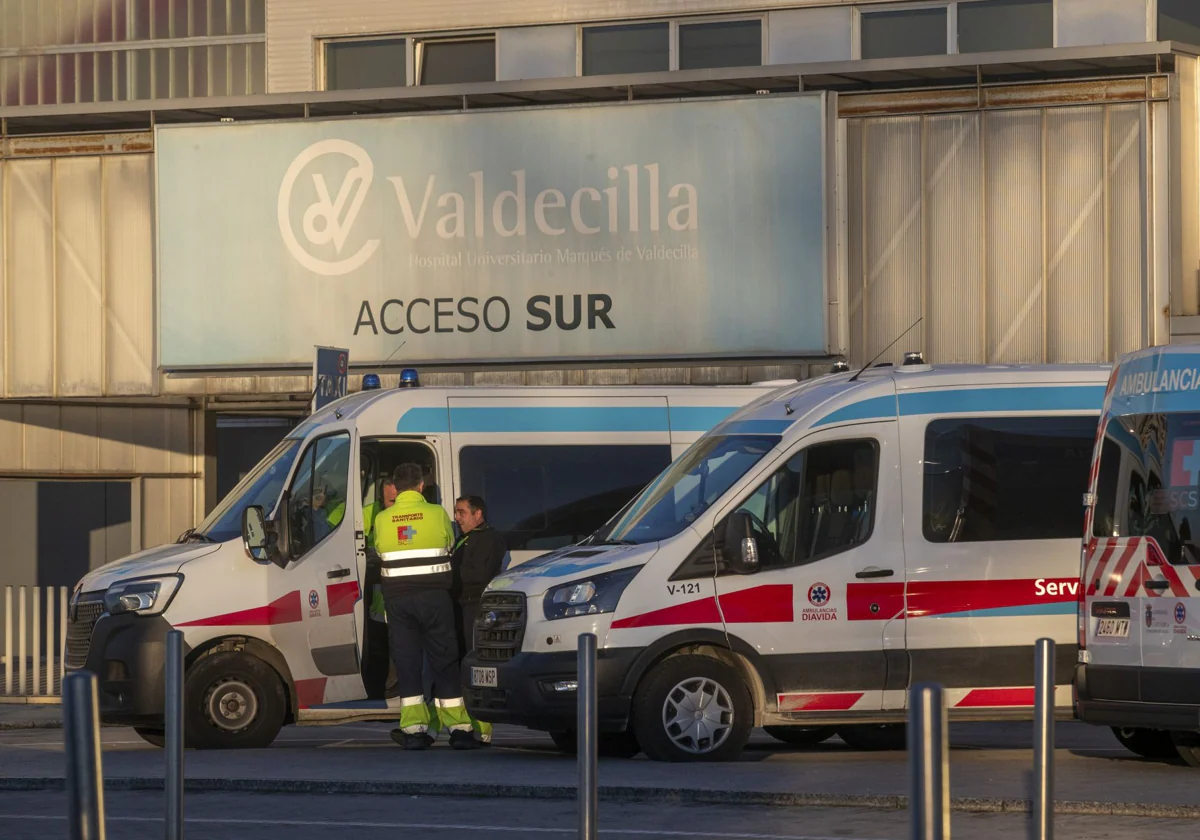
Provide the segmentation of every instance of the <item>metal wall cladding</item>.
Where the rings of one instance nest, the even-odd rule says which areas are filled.
[[[0,278],[3,282],[0,393],[3,397],[67,397],[141,395],[153,392],[156,377],[153,358],[153,202],[152,157],[141,154],[1,160],[0,168]]]
[[[1145,104],[1131,104],[853,119],[847,132],[848,270],[852,361],[868,362],[921,317],[921,327],[908,333],[880,360],[898,362],[906,349],[923,348],[929,361],[975,363],[1100,363],[1148,342],[1150,300],[1146,171],[1148,124]]]

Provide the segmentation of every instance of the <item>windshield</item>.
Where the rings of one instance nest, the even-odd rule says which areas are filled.
[[[1194,542],[1193,532],[1200,526],[1200,413],[1157,413],[1114,417],[1108,422],[1102,444],[1093,519],[1093,534],[1098,537],[1153,537],[1171,564],[1200,563],[1200,550]]]
[[[242,532],[241,514],[246,507],[260,505],[269,518],[282,492],[284,483],[301,444],[300,440],[286,439],[279,444],[236,486],[192,533],[189,538],[215,542],[223,542],[240,537]]]
[[[589,540],[591,544],[615,543],[624,544],[639,544],[668,538],[680,532],[705,512],[737,481],[779,443],[780,436],[737,436],[708,436],[697,442]]]

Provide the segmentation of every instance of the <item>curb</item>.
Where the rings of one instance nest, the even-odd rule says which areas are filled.
[[[574,800],[578,789],[572,786],[459,783],[454,784],[400,781],[370,781],[192,778],[184,780],[186,793],[212,792],[272,794],[371,795],[450,797],[490,797],[544,800]],[[778,807],[834,807],[906,810],[909,797],[898,795],[819,794],[713,790],[623,786],[600,786],[597,791],[602,801],[677,804],[756,805]],[[1055,814],[1185,819],[1200,819],[1200,806],[1090,801],[1055,801]],[[955,798],[950,801],[952,811],[984,813],[1030,813],[1031,804],[1029,800],[986,798]],[[0,791],[65,791],[65,779],[52,777],[0,778]],[[106,778],[104,785],[106,791],[164,791],[164,779],[154,777]]]
[[[0,732],[9,731],[41,729],[62,729],[63,725],[62,721],[57,719],[39,721],[35,720],[15,721],[0,721]]]

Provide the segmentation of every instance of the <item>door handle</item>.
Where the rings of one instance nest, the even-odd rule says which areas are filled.
[[[862,579],[867,579],[889,577],[895,573],[892,569],[869,568],[856,573],[856,577]]]
[[[1149,580],[1145,582],[1146,588],[1158,591],[1168,589],[1170,586],[1170,582],[1166,580]]]
[[[351,570],[342,568],[333,570],[327,572],[327,578],[333,579],[345,577],[351,575]]]

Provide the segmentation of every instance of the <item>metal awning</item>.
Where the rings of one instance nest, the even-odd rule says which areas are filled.
[[[400,87],[352,91],[323,91],[246,96],[0,108],[0,134],[19,135],[145,130],[157,124],[199,123],[223,120],[252,121],[455,111],[468,109],[562,105],[819,90],[854,92],[1008,84],[1016,82],[1124,76],[1171,72],[1176,54],[1196,56],[1200,49],[1166,40],[1161,42],[871,60],[497,82],[462,85]]]

